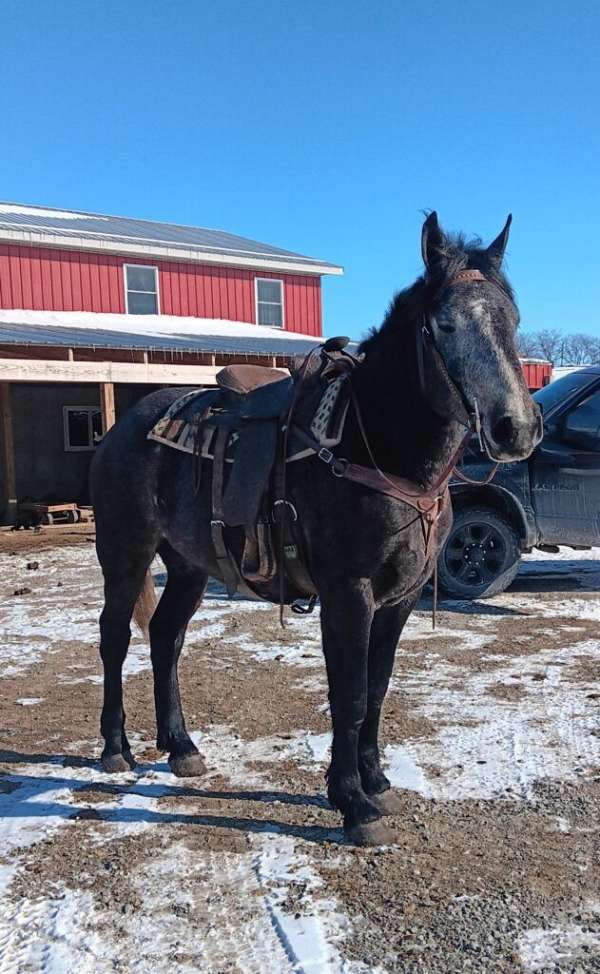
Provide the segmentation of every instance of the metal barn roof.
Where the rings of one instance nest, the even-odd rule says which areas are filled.
[[[193,227],[124,217],[103,215],[0,201],[0,241],[62,247],[185,260],[189,260],[309,274],[342,274],[344,269],[334,264],[279,248],[220,230]]]
[[[132,315],[86,312],[62,312],[19,310],[0,310],[0,345],[23,345],[150,350],[208,353],[237,354],[291,357],[305,354],[322,339],[247,323],[162,315]]]

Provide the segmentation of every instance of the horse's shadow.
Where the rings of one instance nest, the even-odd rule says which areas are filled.
[[[326,810],[330,807],[324,796],[301,794],[272,790],[215,790],[142,781],[144,774],[155,769],[155,765],[139,765],[133,781],[102,781],[60,775],[60,768],[67,767],[98,769],[98,762],[88,758],[67,755],[27,754],[0,748],[0,762],[7,764],[51,764],[54,773],[37,776],[18,772],[5,774],[0,777],[0,784],[5,783],[5,789],[0,788],[0,818],[5,820],[35,818],[71,820],[82,817],[82,811],[91,811],[85,799],[85,791],[106,793],[106,801],[93,801],[94,819],[109,824],[184,824],[204,827],[223,828],[251,834],[274,834],[293,837],[317,844],[329,843],[344,844],[345,840],[341,829],[315,825],[305,825],[268,818],[251,818],[246,815],[224,814],[204,809],[197,813],[193,811],[171,811],[140,805],[135,799],[193,799],[206,803],[213,801],[237,801],[310,807]],[[61,794],[64,790],[71,793],[72,803]],[[128,797],[134,799],[132,806],[127,804]]]

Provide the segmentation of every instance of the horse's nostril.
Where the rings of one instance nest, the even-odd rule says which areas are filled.
[[[496,443],[501,444],[508,444],[512,442],[516,435],[516,431],[514,423],[510,416],[504,416],[494,425],[492,432],[493,437]]]

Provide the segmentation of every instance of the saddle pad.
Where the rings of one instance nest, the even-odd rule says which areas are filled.
[[[148,434],[147,438],[184,452],[194,453],[197,425],[206,415],[211,406],[222,403],[221,389],[192,390],[179,397],[167,410]],[[326,384],[310,423],[311,433],[322,447],[332,448],[341,441],[349,403],[347,376],[342,374]],[[293,435],[288,462],[297,460],[313,455],[313,451],[294,441]],[[202,457],[212,459],[211,449],[214,430],[207,430],[202,442],[200,453]],[[232,462],[231,449],[238,437],[233,432],[227,451],[227,461]]]
[[[314,413],[310,425],[310,432],[320,446],[329,449],[338,445],[342,438],[350,400],[348,393],[348,377],[345,373],[328,382],[324,389]],[[313,455],[314,450],[305,447],[292,433],[291,438],[291,448],[288,458],[288,463]]]
[[[193,453],[197,422],[217,399],[219,394],[218,390],[191,390],[180,397],[172,404],[149,432],[147,438],[161,443],[184,452]]]

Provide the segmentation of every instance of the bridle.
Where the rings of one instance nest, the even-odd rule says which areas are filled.
[[[477,437],[481,451],[493,460],[482,432],[480,412],[477,399],[469,400],[460,385],[451,373],[436,342],[428,313],[424,312],[422,320],[418,322],[415,331],[415,338],[417,369],[420,391],[424,400],[429,400],[425,371],[425,362],[426,356],[434,359],[437,372],[443,376],[450,391],[453,402],[451,408],[442,414],[438,413],[433,404],[429,402],[430,408],[443,419],[451,418]],[[497,285],[477,269],[464,269],[457,272],[448,283],[448,287],[458,284],[482,281]]]
[[[414,509],[422,527],[426,562],[434,555],[434,596],[433,623],[435,628],[437,593],[437,559],[434,548],[437,524],[449,501],[449,482],[453,476],[466,483],[483,487],[493,479],[499,464],[495,461],[491,471],[484,480],[474,481],[459,470],[458,466],[473,434],[478,436],[481,449],[489,455],[481,429],[481,423],[477,401],[470,403],[458,383],[451,374],[437,345],[426,314],[416,327],[416,351],[418,379],[422,396],[428,400],[425,372],[425,355],[433,357],[437,369],[445,378],[458,411],[450,416],[465,428],[465,434],[442,471],[429,488],[421,488],[415,483],[381,470],[372,450],[352,381],[352,372],[361,360],[344,350],[349,339],[331,339],[311,351],[305,360],[296,380],[296,390],[283,427],[282,447],[283,467],[283,498],[286,498],[285,481],[285,469],[288,456],[288,439],[291,433],[316,454],[317,458],[328,466],[333,476],[350,481],[401,501]],[[318,353],[337,374],[347,374],[351,402],[358,428],[372,466],[367,467],[337,456],[331,450],[324,448],[311,436],[293,422],[294,413],[304,381],[309,371],[309,365]],[[449,283],[450,285],[480,281],[491,281],[477,269],[464,269],[456,273]],[[281,575],[280,616],[283,625],[283,574]],[[287,515],[285,500],[282,507],[284,522]],[[419,580],[413,588],[417,588],[421,584]],[[449,412],[442,418],[447,420]]]

